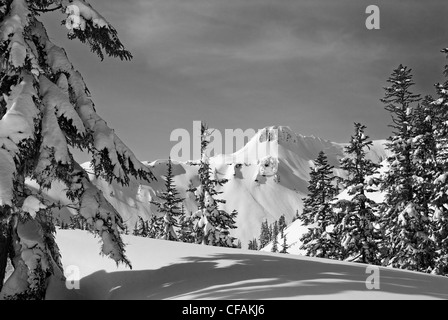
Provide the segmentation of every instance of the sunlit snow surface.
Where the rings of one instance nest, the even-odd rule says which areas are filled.
[[[133,265],[133,271],[122,266],[117,267],[113,261],[99,255],[98,240],[86,231],[74,230],[57,230],[57,240],[63,255],[62,260],[70,280],[75,266],[79,269],[81,278],[79,289],[67,290],[65,283],[52,279],[47,299],[444,299],[448,298],[448,278],[387,268],[379,268],[380,290],[367,290],[366,281],[371,274],[366,272],[366,265],[284,254],[212,247],[192,244],[188,244],[130,236],[124,236],[124,240],[127,244],[127,254]]]

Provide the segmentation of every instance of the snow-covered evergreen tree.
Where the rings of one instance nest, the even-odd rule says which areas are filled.
[[[306,255],[311,256],[329,258],[333,258],[337,256],[338,249],[339,245],[332,232],[328,232],[327,228],[334,226],[337,222],[337,216],[333,210],[333,206],[331,202],[335,196],[334,178],[333,171],[334,167],[328,164],[328,158],[322,150],[315,161],[310,173],[310,179],[308,189],[309,193],[305,199],[303,199],[304,205],[303,212],[299,218],[304,226],[308,226],[309,230],[301,238],[301,249],[306,251]]]
[[[434,258],[434,243],[431,238],[428,197],[431,191],[431,177],[427,176],[429,148],[433,148],[426,132],[430,124],[425,124],[430,111],[425,105],[419,107],[415,104],[421,100],[420,95],[412,93],[411,89],[414,84],[412,77],[411,70],[401,64],[391,75],[387,81],[391,84],[385,88],[385,97],[381,100],[385,105],[385,109],[391,113],[393,133],[389,138],[386,147],[393,153],[388,159],[389,169],[384,175],[381,188],[385,193],[385,201],[381,208],[382,216],[381,223],[385,233],[385,241],[382,256],[383,264],[406,269],[427,272],[431,271]]]
[[[417,209],[421,218],[421,226],[419,231],[424,239],[421,244],[419,256],[420,256],[419,271],[428,272],[436,272],[437,250],[437,243],[438,239],[434,231],[438,218],[435,214],[435,207],[432,203],[437,187],[434,183],[437,173],[437,157],[438,151],[436,139],[434,133],[438,118],[436,113],[436,109],[432,106],[433,98],[427,95],[421,103],[414,110],[412,147],[413,167],[414,165],[413,185],[414,197],[412,201]]]
[[[275,221],[272,228],[272,243],[271,252],[275,252],[274,253],[278,252],[278,236],[279,232],[278,225],[277,221]]]
[[[448,275],[448,185],[448,115],[448,80],[443,83],[439,83],[435,85],[438,97],[430,104],[435,113],[433,120],[433,132],[436,145],[435,149],[437,152],[435,156],[435,160],[436,164],[433,173],[433,179],[434,189],[431,201],[431,204],[434,209],[433,222],[433,238],[436,243],[437,257],[435,258],[434,273]],[[445,65],[444,75],[448,78],[448,65]],[[441,50],[448,57],[448,48]]]
[[[103,16],[83,0],[42,1],[2,0],[0,6],[0,142],[0,218],[7,231],[0,241],[0,257],[4,257],[7,251],[15,269],[13,273],[1,290],[0,298],[44,298],[46,287],[50,276],[63,277],[59,251],[53,237],[54,227],[49,218],[53,208],[60,207],[61,203],[53,203],[42,196],[41,191],[51,187],[53,181],[58,180],[65,184],[67,196],[72,202],[69,209],[83,217],[91,230],[98,234],[102,242],[101,252],[118,262],[129,264],[119,232],[122,222],[121,217],[107,201],[101,192],[92,185],[86,172],[73,158],[70,147],[86,150],[92,155],[92,165],[94,173],[110,182],[128,184],[130,176],[150,180],[154,178],[150,170],[141,163],[97,113],[84,80],[68,59],[66,52],[52,42],[39,18],[40,13],[57,9],[68,15],[68,36],[89,44],[92,50],[102,58],[106,55],[127,59],[132,57],[119,40],[116,31]],[[37,192],[26,187],[25,178],[34,179],[41,187]],[[5,247],[6,243],[12,243],[12,248]],[[77,14],[73,14],[74,7],[78,9]]]
[[[180,226],[178,232],[178,237],[179,241],[189,243],[195,243],[194,221],[193,220],[190,213],[186,212],[183,204],[182,202],[181,208],[181,212],[179,220],[179,224]]]
[[[288,254],[288,251],[287,251],[289,247],[287,243],[287,239],[286,235],[284,235],[282,245],[282,251],[281,249],[280,253]]]
[[[155,236],[154,235],[150,233],[150,225],[149,220],[145,220],[140,216],[138,217],[137,228],[137,235],[141,237],[146,237],[155,238]],[[157,218],[156,221],[158,220]]]
[[[256,238],[255,238],[251,240],[250,239],[248,246],[248,250],[255,250],[255,251],[259,250],[259,248],[258,243]]]
[[[334,206],[342,209],[341,214],[342,218],[335,227],[334,231],[342,246],[343,259],[348,258],[354,261],[371,264],[379,264],[379,244],[381,241],[381,231],[378,225],[378,216],[376,203],[367,197],[367,193],[373,191],[372,187],[375,183],[375,179],[372,177],[377,171],[379,165],[366,158],[366,153],[373,143],[365,133],[365,126],[359,123],[355,123],[355,132],[350,141],[349,145],[345,147],[345,152],[346,156],[340,162],[340,167],[347,172],[347,177],[343,183],[347,188],[350,199],[339,200]]]
[[[283,238],[284,230],[287,226],[286,219],[284,214],[282,214],[279,219],[278,222],[279,231],[281,235],[282,239]]]
[[[235,238],[230,235],[230,229],[236,228],[236,224],[235,220],[238,213],[234,210],[230,214],[223,210],[219,209],[219,205],[226,201],[215,197],[222,193],[215,189],[222,186],[227,182],[227,179],[219,179],[214,176],[209,162],[209,158],[206,152],[209,142],[210,132],[205,124],[201,122],[201,158],[198,165],[199,165],[198,173],[200,182],[199,186],[187,190],[193,192],[195,196],[198,209],[191,217],[196,220],[194,227],[196,242],[207,245],[229,247],[235,247]]]
[[[134,236],[140,236],[139,231],[140,227],[139,226],[140,219],[136,219],[138,220],[135,222],[132,234]]]
[[[240,240],[238,238],[238,241],[236,247],[236,248],[241,249],[242,249],[242,244]]]
[[[184,199],[179,197],[179,194],[174,184],[173,177],[172,166],[172,162],[170,157],[167,164],[167,173],[165,177],[165,191],[156,196],[161,200],[157,201],[151,201],[151,203],[157,206],[157,211],[163,215],[162,220],[162,228],[161,239],[177,241],[178,237],[175,228],[179,228],[179,221],[181,213],[181,207],[179,206],[183,201]]]
[[[149,238],[156,239],[160,239],[162,238],[163,230],[163,217],[160,217],[156,215],[151,215],[145,222],[144,220],[145,230],[145,236]]]
[[[261,225],[261,229],[259,238],[259,242],[260,246],[259,249],[261,249],[265,247],[271,240],[271,234],[270,236],[269,226],[267,220],[264,220]]]

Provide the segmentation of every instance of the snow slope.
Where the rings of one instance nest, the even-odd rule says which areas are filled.
[[[222,248],[128,236],[123,236],[127,245],[127,254],[133,265],[133,270],[117,267],[112,260],[99,256],[97,241],[92,235],[80,230],[58,230],[56,239],[61,249],[64,267],[68,272],[67,276],[72,275],[73,266],[79,268],[81,278],[78,290],[67,290],[64,283],[53,278],[46,299],[180,299],[184,300],[199,299],[337,299],[448,299],[448,278],[407,271],[379,267],[380,290],[368,290],[365,283],[371,272],[366,273],[366,265],[322,259],[235,249]]]
[[[284,214],[287,221],[291,221],[297,210],[302,211],[302,199],[307,193],[310,166],[321,150],[325,151],[329,159],[329,163],[336,167],[335,174],[340,175],[344,174],[338,168],[338,159],[343,156],[343,144],[336,143],[314,137],[308,137],[294,133],[286,126],[269,127],[259,131],[244,147],[233,154],[215,156],[210,159],[211,166],[216,172],[217,177],[229,179],[228,183],[224,185],[222,197],[228,202],[223,206],[226,211],[238,210],[237,227],[232,234],[242,241],[243,246],[247,247],[248,241],[259,235],[261,222],[267,219],[270,224]],[[104,194],[108,200],[122,216],[131,231],[140,215],[145,219],[156,212],[156,207],[150,204],[150,200],[154,199],[156,193],[164,189],[163,175],[166,174],[167,160],[159,160],[151,162],[144,162],[159,180],[150,183],[132,178],[128,187],[123,187],[115,183],[110,184],[102,179],[96,179],[91,175],[92,181]],[[173,171],[175,183],[181,195],[186,198],[185,205],[187,211],[191,212],[196,210],[192,195],[185,193],[190,184],[198,185],[197,166],[192,166],[190,162],[174,162]],[[265,177],[258,175],[261,165],[257,163],[266,155],[266,151],[278,160],[277,178],[272,172],[267,172]],[[377,161],[386,155],[382,141],[376,141],[368,156]],[[56,190],[49,191],[55,197],[60,190],[56,186]],[[86,163],[82,166],[87,169],[90,165]]]
[[[284,231],[284,235],[286,236],[287,252],[291,254],[305,255],[306,251],[300,249],[301,244],[300,237],[308,231],[307,227],[303,226],[300,220],[296,220],[288,225]],[[372,187],[373,192],[366,193],[367,198],[377,203],[380,203],[384,201],[384,193],[373,186]],[[388,165],[387,161],[382,161],[381,166],[376,174],[371,176],[378,179],[388,170]],[[344,200],[351,200],[353,196],[349,195],[348,190],[344,190],[336,197],[335,201]],[[279,251],[283,248],[281,247],[284,241],[280,234],[279,234],[277,238]],[[267,252],[270,252],[272,248],[272,242],[260,250]]]

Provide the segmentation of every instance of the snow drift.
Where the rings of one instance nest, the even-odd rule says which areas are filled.
[[[133,271],[121,266],[117,268],[113,261],[97,254],[95,239],[85,231],[77,230],[58,230],[56,239],[63,254],[62,260],[69,285],[73,284],[74,276],[79,272],[79,289],[68,290],[64,282],[53,278],[46,299],[180,299],[184,300],[203,299],[211,300],[216,299],[368,299],[448,299],[448,278],[414,272],[381,267],[377,269],[380,289],[367,289],[366,282],[373,271],[366,269],[368,265],[283,254],[215,247],[130,236],[124,236],[124,241],[128,243],[127,254],[133,265]]]

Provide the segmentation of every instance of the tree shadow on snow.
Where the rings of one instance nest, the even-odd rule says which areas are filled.
[[[408,273],[386,268],[380,268],[380,290],[367,290],[366,280],[370,273],[366,273],[366,265],[356,265],[350,266],[329,261],[325,259],[294,259],[272,255],[259,255],[232,253],[225,253],[204,257],[188,257],[184,261],[153,270],[112,272],[99,271],[82,279],[78,293],[82,299],[202,299],[298,299],[302,296],[311,296],[338,294],[337,299],[344,299],[343,292],[352,291],[350,297],[354,297],[353,291],[376,294],[378,292],[384,293],[414,295],[423,295],[433,298],[448,299],[448,279],[415,273]]]

